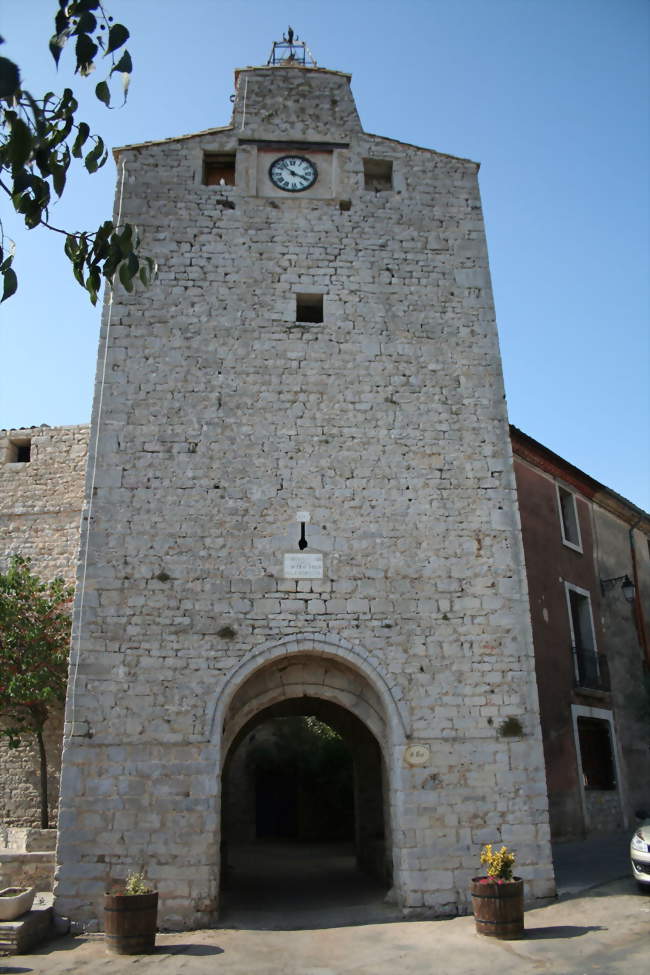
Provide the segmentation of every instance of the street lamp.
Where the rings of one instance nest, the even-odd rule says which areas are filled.
[[[624,574],[626,575],[604,580],[600,579],[601,591],[603,595],[619,583],[624,597],[629,604],[633,603],[636,595],[636,588],[632,580],[630,579],[628,574]]]

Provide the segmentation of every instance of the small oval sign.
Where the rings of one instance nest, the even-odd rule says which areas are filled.
[[[405,763],[410,766],[418,767],[426,765],[430,758],[430,746],[427,744],[411,744],[406,747],[404,755]]]

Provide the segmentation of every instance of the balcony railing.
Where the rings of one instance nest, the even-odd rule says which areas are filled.
[[[573,646],[572,650],[575,663],[576,682],[575,687],[580,688],[604,691],[611,691],[610,680],[607,659],[603,654],[597,654],[592,650]]]

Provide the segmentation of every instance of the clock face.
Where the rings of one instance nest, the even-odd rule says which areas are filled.
[[[313,162],[303,156],[287,155],[275,160],[269,168],[269,176],[272,183],[281,190],[289,192],[300,192],[313,186],[317,178],[317,169]]]

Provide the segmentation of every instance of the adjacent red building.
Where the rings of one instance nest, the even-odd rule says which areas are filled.
[[[650,711],[648,707],[650,572],[650,516],[513,426],[511,432],[529,590],[552,834],[557,839],[632,825],[638,809],[650,810]]]

